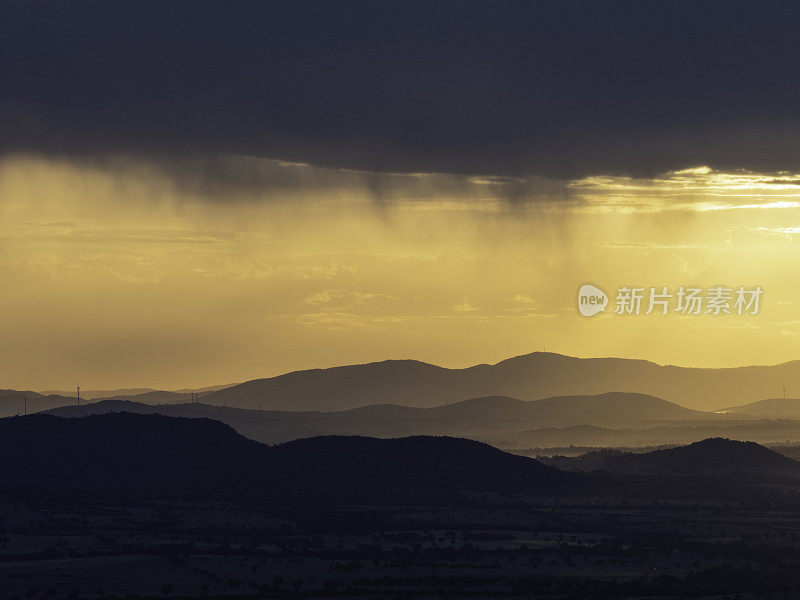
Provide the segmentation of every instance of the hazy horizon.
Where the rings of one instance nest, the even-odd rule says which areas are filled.
[[[712,369],[724,369],[755,366],[779,366],[783,364],[800,361],[800,357],[776,363],[755,363],[701,366],[684,364],[662,363],[642,357],[630,356],[582,356],[547,350],[533,350],[525,353],[511,356],[507,356],[497,360],[468,363],[461,365],[448,365],[427,361],[412,357],[393,357],[379,358],[362,362],[322,364],[283,371],[265,375],[258,375],[223,384],[209,381],[196,385],[186,385],[166,386],[148,385],[148,382],[132,382],[128,385],[116,385],[96,386],[84,383],[60,386],[29,386],[17,387],[5,385],[0,385],[0,389],[30,390],[39,393],[44,391],[51,392],[67,392],[73,395],[77,393],[76,385],[80,385],[81,392],[91,392],[100,390],[109,391],[115,391],[133,389],[145,389],[169,391],[189,391],[221,386],[227,387],[258,379],[267,379],[296,372],[393,361],[412,361],[421,362],[452,370],[460,370],[483,364],[493,365],[508,359],[535,354],[555,354],[572,358],[587,359],[619,358],[629,360],[641,360],[663,366],[675,366],[685,368]]]

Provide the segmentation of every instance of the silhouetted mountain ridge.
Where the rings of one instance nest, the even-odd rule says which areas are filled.
[[[192,397],[191,393],[176,392],[157,390],[153,390],[144,393],[133,395],[124,394],[115,396],[105,397],[97,399],[97,401],[127,401],[145,404],[167,404],[184,403],[190,401]]]
[[[236,384],[225,384],[223,385],[216,385],[197,388],[187,388],[167,390],[147,387],[108,389],[81,389],[81,397],[86,400],[93,400],[130,397],[138,397],[138,401],[145,401],[146,394],[155,394],[155,397],[162,393],[173,394],[184,394],[189,397],[192,392],[196,392],[202,396],[206,393],[223,389],[230,387]],[[40,395],[58,395],[69,397],[75,394],[76,390],[37,390]]]
[[[250,408],[303,411],[310,410],[341,410],[373,404],[394,404],[421,407],[441,406],[468,398],[500,396],[531,400],[560,396],[594,395],[615,391],[646,394],[688,407],[705,410],[755,401],[776,392],[778,386],[800,387],[800,360],[772,366],[754,366],[718,369],[691,368],[657,364],[646,360],[614,358],[577,358],[552,353],[536,352],[507,359],[493,365],[482,364],[462,369],[448,369],[413,360],[395,360],[294,372],[270,378],[249,381],[208,395],[204,402]]]
[[[584,485],[584,479],[543,465],[532,459],[512,455],[472,440],[421,437],[389,440],[355,437],[330,437],[302,440],[271,448],[245,438],[226,425],[209,419],[181,419],[152,414],[115,413],[70,419],[41,415],[0,419],[0,452],[4,458],[0,478],[0,494],[13,497],[162,498],[267,502],[300,495],[311,500],[327,493],[344,494],[353,500],[376,494],[467,490],[480,491],[535,491],[548,493]]]
[[[0,418],[10,416],[19,415],[23,415],[25,411],[25,402],[24,397],[28,396],[27,405],[28,414],[43,411],[76,403],[77,399],[72,397],[50,394],[46,395],[31,391],[14,390],[8,389],[6,390],[0,390]]]
[[[127,412],[65,420],[48,414],[0,419],[0,451],[4,457],[0,485],[6,494],[87,495],[95,494],[138,497],[140,493],[163,491],[165,497],[205,497],[227,487],[235,494],[243,491],[243,477],[263,446],[238,434],[226,424],[208,419],[177,419],[156,415],[134,415]]]
[[[534,401],[524,401],[507,397],[487,397],[470,399],[439,407],[419,408],[396,405],[372,405],[343,411],[327,412],[257,411],[200,404],[154,405],[137,404],[126,401],[108,400],[82,406],[68,406],[48,411],[52,414],[68,417],[120,411],[143,413],[157,413],[179,417],[203,417],[217,419],[227,423],[246,436],[268,444],[317,435],[363,435],[379,437],[399,437],[415,435],[445,435],[486,440],[536,427],[562,427],[587,424],[621,427],[641,427],[648,423],[659,423],[663,421],[695,423],[703,419],[720,418],[713,415],[690,410],[657,398],[641,394],[610,393],[594,396],[561,397]]]

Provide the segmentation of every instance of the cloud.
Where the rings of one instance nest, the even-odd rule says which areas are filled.
[[[506,3],[489,7],[484,2],[387,4],[373,3],[154,1],[75,2],[14,0],[0,3],[0,81],[0,153],[43,152],[84,158],[112,154],[144,156],[180,172],[181,160],[243,155],[370,172],[443,173],[476,176],[575,178],[591,174],[648,175],[703,164],[723,171],[741,168],[767,172],[800,168],[800,81],[791,76],[800,63],[795,27],[800,8],[796,3],[690,2],[607,2]],[[248,175],[209,164],[206,180],[226,181]],[[382,181],[374,181],[374,196],[383,195]]]

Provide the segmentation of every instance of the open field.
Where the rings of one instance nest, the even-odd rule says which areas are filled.
[[[797,551],[800,547],[800,511],[783,508],[696,502],[619,501],[612,498],[574,501],[527,496],[501,497],[465,499],[464,506],[352,506],[333,508],[246,507],[233,505],[162,502],[127,504],[58,505],[14,503],[1,505],[3,539],[0,545],[0,586],[4,598],[98,598],[229,597],[298,598],[304,597],[461,598],[546,598],[685,597],[730,598],[796,597],[799,581]]]

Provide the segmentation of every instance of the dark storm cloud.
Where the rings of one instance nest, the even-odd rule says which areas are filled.
[[[368,171],[415,172],[573,177],[591,173],[646,174],[693,165],[765,170],[800,169],[800,46],[797,42],[797,3],[685,2],[392,3],[380,2],[44,2],[24,0],[0,3],[0,152],[32,151],[88,157],[109,153],[141,155],[148,158],[242,154]]]

